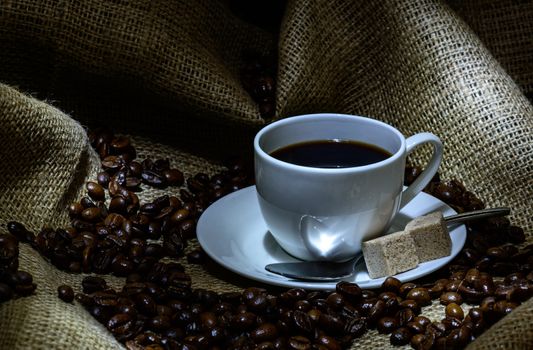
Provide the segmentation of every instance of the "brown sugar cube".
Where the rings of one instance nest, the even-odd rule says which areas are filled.
[[[447,256],[451,254],[452,242],[445,221],[441,212],[434,212],[414,219],[407,224],[404,231],[410,234],[414,241],[417,249],[417,254],[420,262],[423,262]]]
[[[401,231],[367,241],[362,243],[362,250],[369,275],[372,278],[376,278],[394,275],[417,267],[419,262],[416,247],[414,241],[410,234]]]

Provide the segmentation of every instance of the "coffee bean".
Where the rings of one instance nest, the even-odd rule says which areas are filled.
[[[464,318],[464,313],[462,309],[458,304],[452,302],[448,304],[447,305],[445,309],[446,316],[454,318],[461,320]]]
[[[458,319],[453,317],[447,316],[445,318],[441,320],[441,322],[444,326],[446,331],[446,333],[448,333],[452,330],[456,329],[462,326],[462,324],[461,320]]]
[[[342,334],[345,328],[345,322],[340,316],[322,313],[319,318],[318,325],[323,329],[329,334],[334,335],[338,335]]]
[[[381,286],[381,288],[385,291],[387,291],[397,293],[399,292],[402,285],[401,281],[394,277],[388,276],[384,281]]]
[[[406,299],[401,302],[399,306],[401,308],[407,308],[411,309],[414,314],[416,315],[420,314],[421,310],[421,306],[415,301],[411,299]]]
[[[87,294],[90,294],[99,291],[101,291],[107,288],[107,284],[105,280],[103,278],[95,276],[87,276],[83,278],[82,282],[83,292]]]
[[[414,312],[409,308],[403,308],[405,309],[400,309],[396,314],[396,318],[398,319],[400,326],[405,326],[410,322],[414,320],[416,316]]]
[[[167,185],[166,178],[162,175],[154,171],[148,170],[143,170],[141,177],[143,181],[152,186],[159,188],[165,187]]]
[[[410,345],[414,348],[412,349],[421,350],[428,350],[432,349],[434,344],[435,340],[434,336],[431,334],[416,334],[411,338]]]
[[[171,186],[179,186],[183,185],[184,181],[184,177],[182,172],[176,169],[167,169],[162,172],[163,175],[167,183]]]
[[[440,304],[445,305],[447,305],[451,303],[454,303],[458,305],[461,305],[463,301],[461,296],[459,293],[455,292],[444,292],[440,297]]]
[[[330,308],[337,311],[341,309],[344,306],[345,302],[343,295],[343,294],[337,292],[333,292],[326,298],[326,302]]]
[[[382,300],[377,300],[373,306],[371,308],[368,313],[368,322],[374,326],[381,317],[385,316],[386,310],[386,303]]]
[[[390,342],[392,345],[399,346],[408,344],[413,336],[410,330],[406,327],[399,327],[391,333],[390,338]]]
[[[388,316],[387,316],[380,318],[377,323],[377,329],[379,333],[384,334],[389,334],[399,327],[399,322],[397,318]]]
[[[367,325],[365,320],[366,319],[358,317],[360,318],[350,318],[346,324],[345,325],[345,332],[355,338],[357,338],[361,336],[365,333],[367,329]]]
[[[359,301],[361,299],[362,295],[362,291],[360,287],[356,284],[343,281],[337,283],[336,288],[337,293],[341,294],[345,299],[350,301],[351,302],[355,303]]]
[[[207,256],[205,252],[200,248],[198,248],[191,251],[186,255],[187,259],[188,262],[192,264],[203,264],[207,260]]]
[[[459,348],[463,348],[467,345],[470,340],[471,331],[468,327],[464,326],[453,330],[450,333],[446,338],[446,347],[454,349]]]
[[[406,299],[410,299],[416,301],[418,305],[422,306],[426,306],[430,304],[431,304],[431,297],[427,289],[425,288],[413,288],[407,293],[406,298]]]
[[[26,229],[24,225],[18,222],[15,221],[11,221],[7,223],[7,228],[10,233],[14,236],[21,242],[29,243],[33,242],[34,238],[34,234]]]
[[[90,181],[86,183],[86,188],[88,192],[88,195],[95,201],[101,201],[105,200],[105,193],[104,189],[100,184],[95,182]]]
[[[307,338],[303,336],[293,336],[288,339],[288,349],[300,350],[304,350],[311,349],[311,345],[312,345],[311,341]]]
[[[250,333],[250,336],[253,341],[257,343],[265,342],[270,341],[274,341],[278,336],[278,331],[275,325],[271,323],[264,323],[260,325]]]
[[[417,287],[416,284],[409,282],[402,284],[399,290],[399,293],[402,298],[407,299],[407,294],[413,289]]]

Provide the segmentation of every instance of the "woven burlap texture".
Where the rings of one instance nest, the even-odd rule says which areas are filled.
[[[65,223],[65,206],[83,192],[82,182],[94,176],[98,162],[89,148],[83,127],[50,105],[58,105],[83,122],[102,122],[171,140],[175,138],[191,148],[206,144],[218,149],[246,146],[255,129],[264,123],[251,99],[241,87],[238,76],[244,49],[267,51],[276,43],[270,35],[232,16],[222,1],[183,2],[167,1],[82,2],[12,1],[0,4],[0,79],[50,102],[44,103],[27,97],[6,86],[0,86],[1,160],[4,171],[0,184],[2,233],[8,220],[21,220],[31,229]],[[459,16],[442,2],[424,1],[345,2],[341,1],[289,1],[280,32],[278,45],[277,114],[279,118],[302,113],[336,112],[366,115],[389,122],[407,135],[428,130],[442,137],[446,149],[441,169],[443,178],[456,177],[491,206],[506,205],[513,209],[512,221],[524,227],[531,238],[533,223],[533,148],[533,109],[521,91],[531,91],[531,39],[533,6],[527,3],[479,1],[453,5]],[[21,268],[32,272],[39,287],[35,296],[14,300],[0,306],[0,347],[8,349],[45,348],[49,349],[78,348],[104,349],[121,346],[79,306],[64,304],[55,297],[57,285],[67,282],[79,288],[81,276],[59,272],[27,247],[22,247]],[[471,345],[476,348],[522,348],[533,341],[529,321],[533,307],[531,300]],[[206,160],[150,140],[136,138],[141,152],[163,154],[190,173],[199,170],[214,172],[217,168]],[[188,266],[195,285],[221,290],[235,290],[255,283],[222,273],[221,269]],[[371,331],[353,345],[379,349],[388,347],[388,339]],[[428,311],[436,318],[443,316],[438,306]],[[425,154],[413,160],[423,164]],[[484,16],[474,16],[480,7]],[[145,197],[157,194],[147,191]]]

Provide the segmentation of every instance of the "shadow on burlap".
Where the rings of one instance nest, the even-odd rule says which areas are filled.
[[[168,157],[175,166],[190,174],[200,171],[212,173],[220,169],[216,159],[225,154],[250,149],[253,133],[266,122],[239,82],[239,67],[243,66],[242,52],[251,48],[263,53],[278,50],[277,98],[277,118],[303,113],[334,112],[366,115],[389,122],[407,135],[424,130],[440,135],[446,146],[441,172],[443,178],[458,178],[490,206],[507,205],[513,209],[512,222],[524,227],[531,242],[533,223],[533,108],[522,92],[531,92],[531,66],[505,44],[506,37],[493,28],[509,28],[507,15],[499,22],[498,11],[507,4],[520,20],[533,17],[533,5],[506,1],[497,6],[484,6],[491,1],[452,4],[458,15],[443,3],[431,1],[344,2],[340,1],[289,1],[280,29],[279,38],[234,16],[223,1],[201,1],[192,6],[179,2],[155,1],[106,2],[36,1],[10,1],[0,5],[0,80],[16,88],[0,85],[0,159],[3,171],[0,183],[0,232],[5,232],[5,222],[18,219],[32,229],[66,224],[66,206],[82,194],[84,181],[95,178],[99,161],[89,146],[83,125],[109,124],[119,132],[130,132],[140,154]],[[79,306],[66,304],[56,299],[56,286],[65,282],[79,288],[82,276],[61,273],[26,246],[21,246],[21,268],[32,273],[38,286],[35,296],[13,300],[0,306],[0,347],[8,349],[44,348],[48,349],[79,348],[106,349],[120,346],[111,335]],[[524,349],[533,342],[533,330],[530,324],[533,301],[529,301],[487,332],[470,346],[475,349],[504,348]],[[186,265],[195,286],[224,291],[257,284],[210,265],[206,268]],[[370,332],[353,345],[377,349],[390,347],[387,337]],[[532,37],[532,21],[514,27],[515,38]],[[531,57],[533,42],[510,41]],[[436,304],[423,312],[437,319],[442,318],[443,309]],[[141,199],[150,199],[161,192],[150,190],[143,192]],[[423,151],[412,161],[422,164],[426,156]],[[25,96],[15,90],[27,91],[45,102]],[[109,277],[117,287],[122,281]],[[67,112],[77,121],[50,105]],[[480,16],[471,15],[481,8]],[[491,31],[485,29],[490,19]]]

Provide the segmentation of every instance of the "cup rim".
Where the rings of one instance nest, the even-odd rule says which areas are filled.
[[[267,125],[257,132],[254,138],[254,148],[255,154],[259,156],[266,161],[278,166],[293,170],[300,171],[314,172],[326,174],[340,174],[366,171],[382,167],[395,162],[404,154],[406,147],[406,139],[404,135],[392,126],[382,121],[362,116],[346,114],[332,113],[316,113],[312,114],[298,115],[281,119]],[[397,151],[387,158],[381,161],[361,166],[337,168],[322,168],[298,165],[279,160],[273,157],[268,153],[263,150],[260,146],[260,140],[264,135],[273,129],[289,124],[297,123],[302,121],[323,119],[325,118],[335,118],[339,120],[357,119],[376,124],[387,129],[397,135],[401,142],[400,146]]]

